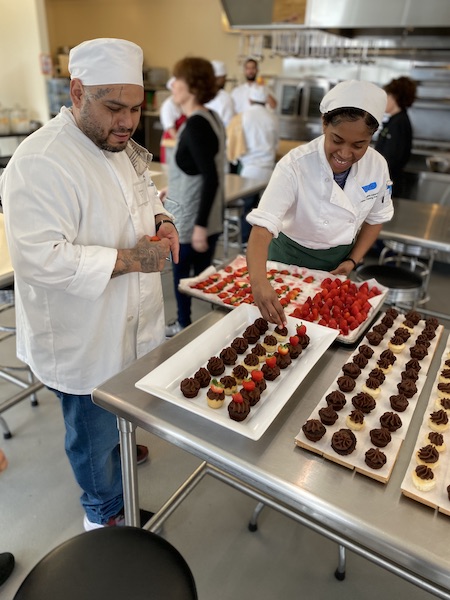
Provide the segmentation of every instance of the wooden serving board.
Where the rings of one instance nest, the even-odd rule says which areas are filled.
[[[450,485],[450,425],[443,435],[446,447],[445,451],[440,453],[439,462],[434,471],[437,482],[435,488],[427,492],[421,491],[414,486],[412,478],[412,474],[417,465],[416,458],[416,454],[419,449],[426,445],[425,438],[431,430],[428,425],[429,414],[439,409],[436,407],[437,393],[437,385],[439,381],[439,375],[444,366],[445,361],[450,358],[450,342],[448,337],[446,346],[441,357],[440,367],[437,374],[428,402],[421,427],[419,431],[410,462],[401,486],[401,490],[404,495],[414,500],[431,507],[446,515],[450,516],[450,502],[447,491],[447,486]]]
[[[397,431],[391,433],[391,442],[385,447],[380,449],[386,456],[386,463],[381,469],[375,470],[367,466],[365,462],[365,452],[370,448],[375,448],[370,439],[369,433],[372,429],[381,427],[379,418],[386,412],[395,412],[391,407],[389,399],[391,395],[398,394],[397,385],[401,380],[401,373],[405,368],[405,364],[411,359],[410,348],[414,345],[414,341],[424,328],[425,323],[422,319],[415,327],[402,352],[396,355],[397,359],[382,385],[380,394],[376,400],[376,406],[374,410],[365,416],[365,426],[359,431],[353,431],[357,441],[356,448],[351,454],[344,456],[337,454],[331,447],[332,434],[340,429],[347,429],[346,418],[354,408],[352,401],[353,396],[361,391],[370,371],[377,367],[377,362],[383,350],[388,349],[388,343],[394,332],[403,322],[406,317],[400,313],[378,346],[371,346],[365,336],[360,343],[370,346],[374,350],[374,354],[357,379],[355,389],[351,392],[345,393],[346,403],[342,410],[338,411],[338,419],[333,426],[325,426],[326,432],[322,439],[315,443],[308,440],[301,429],[295,439],[295,443],[300,447],[316,453],[327,459],[384,483],[388,482],[398,456],[402,443],[405,438],[429,369],[434,353],[443,330],[442,325],[436,329],[436,337],[432,340],[426,357],[420,362],[421,368],[416,384],[417,392],[410,400],[406,411],[397,413],[401,417],[402,425]],[[343,373],[341,369],[336,375],[335,380],[322,397],[308,419],[319,419],[319,409],[327,406],[326,396],[334,390],[339,390],[337,380]],[[356,349],[346,362],[352,362],[352,358],[360,351]],[[383,313],[375,325],[381,322]]]

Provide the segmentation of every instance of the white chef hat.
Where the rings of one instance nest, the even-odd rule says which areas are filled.
[[[218,77],[223,77],[227,75],[227,72],[226,67],[224,62],[216,60],[212,60],[214,61],[211,61],[214,71],[215,76]]]
[[[260,103],[265,104],[267,100],[267,91],[265,87],[260,85],[252,85],[250,89],[249,96],[249,100]]]
[[[72,49],[69,55],[69,71],[72,79],[77,78],[85,85],[133,84],[143,86],[143,51],[139,46],[127,40],[111,38],[98,38],[83,42]]]
[[[339,108],[359,108],[369,113],[381,124],[386,107],[387,99],[386,92],[380,87],[370,82],[353,80],[347,80],[339,83],[324,96],[320,104],[320,110],[322,114],[326,113]]]

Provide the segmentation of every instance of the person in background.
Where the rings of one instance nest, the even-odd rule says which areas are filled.
[[[257,208],[248,215],[247,220],[253,225],[247,250],[247,260],[254,299],[264,318],[278,325],[285,324],[286,317],[275,291],[267,279],[266,266],[267,259],[348,276],[361,260],[377,238],[383,223],[390,220],[393,215],[390,178],[386,160],[369,145],[382,119],[386,105],[386,93],[379,87],[368,82],[351,80],[338,83],[320,102],[323,124],[323,135],[308,143],[292,150],[279,161]]]
[[[242,112],[250,106],[249,96],[252,86],[264,83],[258,78],[258,64],[256,60],[248,57],[244,64],[244,75],[246,81],[242,84],[237,86],[232,90],[231,95],[234,105],[235,112],[238,113]],[[277,105],[277,102],[274,96],[270,93],[268,93],[267,100],[267,104],[271,109],[275,109]]]
[[[60,400],[66,428],[65,448],[75,476],[82,490],[81,502],[85,511],[84,526],[86,530],[123,523],[123,499],[118,430],[115,416],[91,402],[93,389],[163,342],[165,322],[160,274],[171,251],[175,264],[178,259],[178,236],[171,216],[163,206],[149,174],[150,154],[131,139],[139,121],[144,94],[142,71],[143,50],[129,40],[101,38],[83,42],[71,50],[69,58],[71,109],[63,107],[58,115],[22,142],[7,166],[0,181],[7,237],[15,278],[15,298],[17,329],[17,355]]]
[[[172,93],[162,103],[159,111],[160,121],[163,129],[163,133],[161,138],[160,153],[160,163],[169,163],[169,158],[168,156],[172,150],[164,142],[169,140],[174,143],[176,139],[177,132],[185,120],[186,118],[183,114],[180,107],[173,101]],[[165,87],[171,92],[171,86],[173,82],[173,78],[170,78]]]
[[[227,73],[225,64],[221,61],[213,60],[212,64],[216,78],[217,92],[216,96],[210,101],[205,104],[205,107],[216,112],[221,119],[226,128],[234,114],[234,105],[231,96],[224,88],[225,86]]]
[[[180,247],[180,256],[179,263],[173,266],[174,287],[177,303],[177,320],[166,326],[166,336],[171,337],[191,323],[191,297],[177,290],[180,279],[199,274],[211,264],[218,238],[223,229],[225,141],[225,131],[220,117],[213,111],[207,109],[205,103],[211,100],[216,94],[216,80],[211,63],[203,58],[195,57],[187,57],[177,62],[173,71],[175,80],[172,86],[174,99],[181,107],[187,118],[179,133],[175,152],[169,165],[169,173],[167,194],[164,200],[165,207],[175,217],[179,233]]]
[[[374,148],[383,155],[387,161],[393,185],[393,197],[401,197],[403,186],[403,170],[410,158],[412,146],[412,129],[407,110],[412,105],[416,98],[417,83],[408,77],[402,76],[389,82],[383,88],[387,94],[387,102],[386,111],[388,118],[383,124]]]
[[[11,574],[14,568],[15,564],[14,554],[7,552],[2,552],[0,555],[0,586],[4,584],[7,580]],[[8,462],[4,453],[0,448],[0,472],[4,471],[8,467]]]
[[[244,177],[268,181],[274,169],[279,138],[279,132],[278,119],[274,112],[266,108],[268,93],[265,86],[253,85],[249,95],[250,107],[234,117],[227,131],[227,145],[238,149],[239,144],[234,142],[233,136],[242,134],[244,139],[242,145],[243,153],[238,156],[228,155],[229,161],[238,158],[240,163],[239,174]],[[259,204],[259,193],[245,198],[241,226],[242,243],[247,244],[251,228],[246,219],[247,214]]]

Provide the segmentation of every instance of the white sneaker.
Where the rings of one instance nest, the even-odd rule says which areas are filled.
[[[165,334],[166,338],[170,338],[174,336],[180,332],[184,329],[177,320],[168,324],[165,329]]]
[[[91,522],[85,513],[83,521],[84,530],[89,531],[105,527],[117,526],[124,525],[125,519],[124,515],[120,514],[115,517],[111,517],[107,523],[103,524]]]

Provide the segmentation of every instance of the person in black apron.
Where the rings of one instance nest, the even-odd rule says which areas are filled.
[[[383,223],[392,219],[393,209],[391,197],[392,185],[386,160],[369,145],[385,111],[387,96],[382,88],[370,83],[351,80],[342,82],[325,95],[320,105],[323,122],[323,135],[307,144],[295,148],[279,161],[258,206],[247,218],[252,227],[247,253],[247,259],[254,298],[264,318],[280,325],[285,322],[285,314],[266,275],[266,260],[270,260],[346,275],[360,262],[377,238]]]

